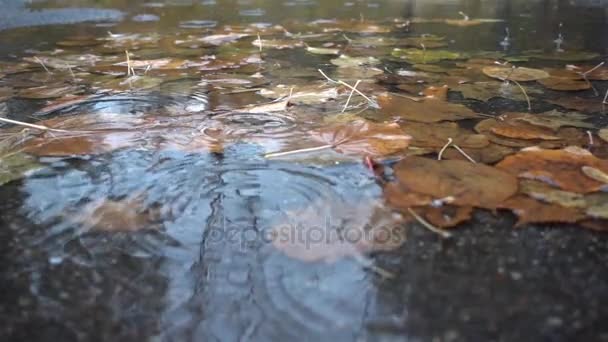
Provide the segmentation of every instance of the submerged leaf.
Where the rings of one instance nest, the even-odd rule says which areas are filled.
[[[539,80],[540,84],[549,89],[559,91],[579,91],[586,90],[591,88],[591,84],[583,80],[570,78],[560,77],[551,76],[551,77]]]
[[[0,157],[0,186],[15,180],[21,179],[27,172],[40,168],[41,166],[34,157],[24,153],[11,153]]]
[[[465,83],[456,86],[453,90],[462,92],[463,96],[467,98],[479,100],[484,102],[496,97],[500,97],[518,101],[526,101],[526,97],[518,86],[509,82],[497,82],[487,82]],[[536,89],[525,86],[525,90],[528,95],[537,94],[541,94],[542,92]]]
[[[392,57],[396,57],[404,60],[411,64],[416,64],[437,63],[443,60],[455,60],[465,58],[465,55],[455,52],[444,50],[432,50],[409,48],[411,49],[394,49],[392,53]]]
[[[364,155],[375,157],[387,156],[404,150],[408,147],[411,137],[403,132],[397,124],[377,124],[361,120],[357,120],[346,124],[341,124],[335,125],[316,131],[311,132],[313,138],[330,146],[338,152],[349,155]]]
[[[412,99],[400,96],[387,94],[383,94],[377,97],[382,112],[392,116],[399,116],[410,121],[423,122],[427,123],[445,121],[454,121],[475,118],[479,118],[480,116],[467,107],[462,105],[430,98],[416,101]]]
[[[501,80],[509,80],[521,82],[532,81],[548,78],[549,74],[545,71],[540,69],[536,69],[521,67],[515,67],[493,66],[489,66],[482,69],[483,73],[488,76],[494,78]]]
[[[514,155],[508,157],[497,165],[497,167],[522,178],[539,180],[567,191],[579,193],[588,193],[600,190],[607,185],[585,176],[582,169],[585,165],[599,170],[604,173],[608,172],[608,161],[597,158],[587,151],[576,147],[570,147],[562,150],[546,150],[535,148],[524,150]]]
[[[452,205],[471,206],[492,209],[516,193],[518,188],[517,179],[508,173],[494,167],[457,160],[438,161],[420,157],[407,157],[394,167],[395,175],[399,183],[417,193],[428,195],[437,198],[453,197]]]
[[[400,125],[406,133],[412,136],[411,145],[417,147],[439,148],[444,146],[450,137],[454,143],[463,148],[472,148],[476,149],[488,146],[489,142],[486,136],[479,134],[475,134],[471,131],[466,129],[460,128],[457,123],[450,122],[429,123],[407,122]]]
[[[341,55],[340,57],[331,60],[331,63],[341,68],[361,67],[364,66],[374,66],[379,64],[381,62],[377,58],[371,57],[350,57],[345,55]]]
[[[577,208],[565,208],[558,205],[545,203],[523,195],[519,195],[509,199],[498,206],[503,209],[510,209],[519,219],[517,226],[521,226],[525,224],[534,223],[575,223],[585,218],[585,214]]]

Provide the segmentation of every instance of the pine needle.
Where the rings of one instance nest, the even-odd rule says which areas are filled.
[[[443,154],[448,147],[453,143],[453,139],[452,138],[448,138],[448,142],[443,146],[438,155],[438,160],[441,161],[442,159]]]
[[[433,232],[439,235],[444,238],[449,238],[453,235],[452,234],[446,231],[436,227],[431,224],[423,218],[416,213],[413,209],[409,208],[408,207],[408,212],[424,227]]]
[[[333,148],[335,146],[333,145],[325,145],[317,147],[309,148],[294,150],[282,152],[270,153],[263,156],[268,159],[273,158],[281,157],[296,154],[305,153],[319,151]]]
[[[353,95],[358,85],[360,84],[361,80],[357,80],[356,84],[354,86],[352,91],[351,89],[351,92],[343,109],[342,108],[342,113],[344,113],[347,109],[349,105]]]
[[[17,125],[32,128],[47,131],[56,132],[67,133],[71,131],[50,128],[45,126],[28,123],[14,120],[0,117],[0,121]]]

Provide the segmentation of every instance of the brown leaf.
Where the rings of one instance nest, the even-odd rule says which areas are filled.
[[[81,90],[79,87],[62,85],[58,84],[59,85],[49,85],[21,90],[16,95],[21,98],[32,99],[46,99],[62,97],[62,96],[75,94],[81,92]]]
[[[393,116],[399,116],[410,121],[423,122],[427,123],[445,121],[454,121],[481,117],[466,106],[461,105],[435,99],[426,99],[417,101],[404,97],[394,95],[384,94],[378,97],[378,102],[381,108],[381,112]]]
[[[580,210],[572,208],[565,208],[559,205],[543,203],[539,201],[524,195],[518,195],[507,200],[498,206],[499,208],[511,210],[519,219],[517,226],[521,226],[530,223],[575,223],[585,218],[585,215]]]
[[[312,137],[319,141],[332,146],[332,148],[341,153],[349,155],[353,155],[384,156],[396,153],[404,150],[408,147],[411,137],[403,132],[398,124],[377,124],[361,120],[357,120],[346,124],[335,125],[315,131],[311,132]]]
[[[550,77],[549,74],[544,70],[521,67],[515,67],[515,68],[499,66],[489,66],[482,69],[483,73],[490,77],[502,80],[509,80],[523,82],[530,81],[534,81]]]
[[[452,138],[454,143],[461,147],[472,148],[482,148],[489,145],[489,141],[486,136],[479,134],[475,134],[471,131],[466,129],[460,128],[457,123],[449,122],[429,123],[407,122],[401,124],[402,129],[408,134],[412,136],[411,146],[437,148],[443,147],[447,143],[448,138]]]
[[[587,151],[577,147],[570,147],[560,150],[545,150],[537,148],[530,148],[508,157],[497,165],[497,167],[517,176],[522,178],[535,179],[558,187],[567,191],[581,193],[588,193],[600,190],[605,184],[585,176],[582,170],[582,166],[589,166],[599,170],[605,173],[608,172],[608,161],[597,158]]]
[[[588,113],[601,113],[605,112],[607,108],[605,104],[602,103],[602,98],[585,98],[568,96],[550,100],[545,100],[548,102],[568,109],[580,111]]]
[[[493,164],[500,161],[516,151],[512,148],[492,143],[482,148],[462,148],[466,154],[476,161],[483,164]],[[461,153],[455,149],[449,147],[443,154],[444,159],[468,161],[468,159]]]
[[[395,166],[395,176],[399,182],[412,191],[438,198],[454,197],[453,205],[472,206],[483,208],[494,208],[517,192],[518,186],[517,179],[506,172],[490,166],[455,160],[437,161],[420,157],[407,157]]]
[[[548,89],[559,91],[579,91],[586,90],[591,88],[591,84],[583,80],[579,80],[570,78],[560,77],[551,76],[551,77],[543,79],[538,80],[538,82]]]
[[[434,226],[440,228],[452,228],[470,220],[473,212],[473,207],[469,206],[455,206],[446,205],[439,207],[433,207],[417,208],[416,211],[421,212],[425,219]]]

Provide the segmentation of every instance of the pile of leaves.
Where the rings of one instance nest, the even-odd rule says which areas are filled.
[[[409,33],[412,25],[427,23],[479,30],[498,21],[491,19],[465,19],[413,19],[408,22],[377,22],[366,20],[328,20],[280,25],[235,25],[216,27],[216,23],[184,23],[183,30],[168,34],[129,32],[95,36],[64,37],[51,51],[27,51],[17,60],[0,62],[0,120],[7,124],[2,129],[2,185],[40,167],[36,156],[58,157],[99,154],[125,148],[168,149],[202,153],[222,153],[225,145],[245,142],[258,145],[267,159],[300,157],[311,163],[362,159],[377,175],[387,204],[408,219],[416,219],[438,228],[455,227],[470,219],[474,209],[509,210],[519,217],[519,225],[530,223],[574,223],[597,230],[608,230],[608,148],[608,129],[599,126],[597,116],[605,110],[603,95],[608,69],[593,51],[526,51],[515,54],[491,51],[465,52],[452,49],[449,37]],[[134,101],[178,94],[182,100],[152,112],[136,113],[81,112],[77,109],[118,98]],[[10,112],[8,104],[22,100],[39,106],[30,116]],[[505,112],[488,105],[499,98],[520,108],[520,112]],[[293,64],[303,57],[320,62],[315,66]]]

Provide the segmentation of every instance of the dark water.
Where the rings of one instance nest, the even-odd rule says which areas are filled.
[[[323,122],[322,114],[311,112],[295,117],[222,112],[222,108],[238,108],[265,100],[251,93],[231,95],[198,83],[198,78],[186,77],[163,83],[156,91],[120,97],[105,97],[36,116],[36,120],[59,116],[92,114],[118,125],[152,125],[189,146],[194,130],[223,126],[236,141],[219,152],[157,147],[161,134],[127,135],[129,147],[71,157],[42,157],[39,169],[0,188],[0,287],[0,341],[15,341],[533,341],[608,340],[608,268],[608,249],[605,235],[565,226],[513,229],[514,216],[480,211],[448,241],[416,225],[392,227],[391,215],[379,203],[382,189],[360,160],[281,161],[262,158],[263,152],[277,150]],[[459,10],[474,18],[504,19],[478,29],[420,23],[412,31],[448,36],[453,49],[467,51],[499,51],[508,26],[512,40],[508,53],[537,49],[552,49],[560,32],[565,36],[564,47],[606,54],[608,9],[603,1],[330,1],[293,0],[109,1],[4,1],[0,21],[0,59],[11,62],[29,54],[23,50],[48,51],[64,37],[113,33],[173,34],[237,23],[279,24],[333,18],[361,18],[389,22],[395,19],[458,17]],[[407,240],[390,252],[364,246],[362,254],[324,244],[312,255],[292,256],[267,241],[274,228],[292,220],[303,225],[322,225],[329,223],[349,228],[372,222]],[[321,57],[277,51],[282,67],[270,67],[272,82],[311,78],[309,72],[323,63]],[[7,104],[9,118],[28,120],[44,103],[11,99]],[[166,55],[160,46],[139,52],[151,59]],[[498,102],[487,106],[495,112],[503,105],[517,111],[523,104]],[[115,120],[117,114],[130,117],[125,121]],[[598,126],[607,120],[598,116]]]

